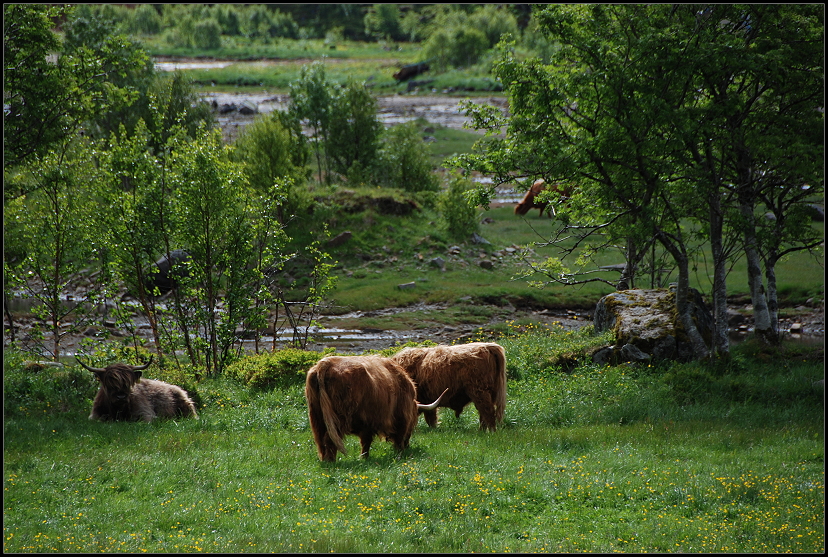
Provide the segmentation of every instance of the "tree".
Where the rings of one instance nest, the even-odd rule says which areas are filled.
[[[90,311],[96,304],[101,293],[100,288],[85,288],[86,298],[81,300],[73,299],[75,288],[79,287],[83,276],[90,274],[89,263],[94,260],[94,246],[87,240],[90,236],[88,229],[92,220],[83,192],[83,184],[94,179],[95,171],[87,150],[76,144],[32,161],[15,179],[31,182],[20,188],[32,192],[24,198],[15,199],[4,207],[4,229],[12,232],[17,237],[5,238],[7,242],[24,246],[24,260],[15,265],[6,265],[5,269],[12,283],[19,285],[40,304],[34,310],[46,329],[48,336],[44,337],[42,330],[36,330],[45,349],[49,351],[53,359],[57,362],[62,340],[67,334],[78,333],[87,325]]]
[[[365,27],[365,33],[379,40],[383,39],[388,40],[400,40],[402,36],[400,14],[400,10],[396,4],[374,4],[367,12],[364,17]]]
[[[314,62],[309,66],[303,66],[300,71],[300,78],[290,85],[290,103],[288,111],[292,118],[298,122],[304,121],[310,130],[313,147],[316,156],[319,182],[323,182],[323,170],[327,173],[327,147],[328,132],[331,116],[332,94],[331,90],[332,85],[325,76],[324,63]]]
[[[416,122],[408,122],[396,125],[385,131],[381,143],[378,167],[382,169],[382,174],[379,178],[379,183],[387,187],[393,187],[412,192],[425,191],[435,192],[439,190],[439,182],[433,171],[433,166],[429,160],[427,144],[423,141],[420,131],[420,125]]]
[[[230,162],[217,129],[197,141],[180,145],[171,152],[170,177],[175,194],[176,230],[178,237],[192,257],[184,290],[193,303],[194,319],[200,342],[198,349],[209,374],[219,374],[230,361],[232,344],[237,340],[236,328],[249,314],[255,294],[253,290],[258,282],[257,275],[262,271],[250,265],[256,255],[253,232],[245,200],[250,194],[240,165]]]
[[[284,112],[275,111],[270,114],[259,118],[244,129],[234,144],[231,156],[234,161],[243,163],[248,182],[257,195],[269,197],[275,184],[282,184],[279,194],[283,199],[276,212],[278,223],[285,224],[288,216],[298,205],[293,184],[302,184],[308,176],[306,166],[308,155],[304,136],[297,130],[292,130]]]
[[[331,114],[328,125],[326,152],[333,171],[345,176],[353,183],[364,183],[371,180],[376,163],[380,136],[384,128],[377,118],[377,101],[364,84],[350,79],[345,86],[332,94]]]
[[[71,14],[62,8],[33,4],[6,4],[4,10],[4,170],[42,156],[68,138],[73,138],[86,123],[115,108],[130,105],[137,97],[130,76],[140,75],[149,63],[149,56],[120,36],[109,34],[102,36],[97,32],[99,25],[83,36],[95,36],[94,48],[77,41],[68,43],[66,52],[60,55],[62,45],[52,30],[52,19]],[[9,199],[24,192],[6,188],[4,198]]]
[[[580,245],[599,231],[608,241],[626,241],[627,276],[632,278],[650,237],[671,254],[678,271],[677,310],[699,358],[708,354],[688,311],[687,296],[693,252],[704,239],[720,245],[714,251],[717,278],[713,295],[718,313],[725,305],[724,261],[733,251],[724,248],[724,230],[741,231],[744,250],[758,252],[758,238],[752,233],[761,181],[756,179],[768,165],[790,167],[791,157],[781,147],[793,140],[809,158],[822,149],[811,130],[823,120],[817,99],[822,99],[821,59],[809,53],[821,47],[821,15],[803,6],[712,7],[617,5],[547,6],[536,13],[539,27],[562,46],[547,67],[534,58],[519,62],[506,46],[494,71],[509,92],[511,113],[505,140],[490,136],[481,146],[483,154],[457,159],[464,166],[495,174],[501,183],[522,176],[566,183],[577,190],[571,201],[559,211],[563,232],[552,244],[574,232]],[[477,126],[495,132],[504,123],[492,110],[469,108]],[[782,36],[802,35],[808,43],[806,61],[799,60],[803,53],[784,47]],[[543,269],[553,281],[571,282],[559,261],[551,260]],[[799,183],[822,184],[821,174],[771,173]],[[805,126],[808,133],[795,138],[792,121]],[[725,342],[714,347],[727,355],[726,335],[716,335]],[[752,292],[761,290],[752,284],[758,273],[751,271]],[[719,334],[727,322],[717,319]],[[733,220],[738,210],[742,221]]]

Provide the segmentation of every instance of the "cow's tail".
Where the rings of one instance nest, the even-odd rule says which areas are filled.
[[[344,454],[347,454],[340,430],[341,426],[337,415],[333,408],[332,402],[325,386],[325,381],[329,367],[323,359],[317,371],[317,377],[320,407],[327,431],[328,435],[337,449]]]
[[[495,414],[495,419],[497,423],[502,422],[504,417],[506,401],[506,367],[505,350],[501,345],[494,344],[492,354],[495,358],[496,366],[496,375],[495,379],[496,391],[495,403],[496,407]]]

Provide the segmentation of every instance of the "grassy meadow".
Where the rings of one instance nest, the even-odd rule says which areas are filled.
[[[671,364],[660,367],[598,367],[576,357],[603,340],[583,331],[514,325],[495,339],[507,349],[509,392],[504,425],[492,434],[478,431],[476,410],[470,405],[459,418],[441,410],[439,427],[430,430],[421,419],[408,450],[398,458],[391,445],[376,438],[369,459],[360,460],[358,438],[346,437],[347,454],[333,463],[320,463],[308,424],[301,370],[273,389],[255,390],[226,376],[199,382],[200,419],[141,423],[93,423],[87,419],[95,386],[82,370],[30,372],[24,369],[21,357],[6,353],[4,380],[4,552],[824,552],[824,394],[811,383],[823,375],[822,353],[789,346],[776,353],[760,353],[748,344],[738,345],[735,359],[727,365]],[[563,371],[560,356],[567,354],[581,362],[569,374]]]

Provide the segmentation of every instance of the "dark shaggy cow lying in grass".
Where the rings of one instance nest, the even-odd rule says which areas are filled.
[[[406,348],[394,355],[392,359],[401,365],[416,384],[417,398],[428,400],[437,393],[447,391],[439,406],[452,408],[458,418],[469,401],[475,404],[479,414],[480,429],[496,430],[496,424],[503,420],[506,401],[506,362],[504,348],[495,343],[469,343],[455,346],[414,347]],[[437,424],[437,410],[421,410],[428,425],[434,428]]]
[[[401,368],[392,360],[378,356],[329,356],[320,361],[307,372],[305,394],[308,405],[309,421],[321,461],[335,461],[337,450],[346,455],[343,437],[349,433],[360,437],[363,458],[368,458],[373,436],[378,435],[393,443],[398,454],[407,448],[418,417],[418,410],[436,409],[439,399],[430,405],[421,405],[416,401],[414,384]]]
[[[168,418],[179,416],[198,418],[194,403],[182,388],[161,381],[141,378],[142,371],[150,365],[153,360],[142,366],[136,366],[120,363],[111,364],[105,368],[93,368],[78,360],[82,366],[93,373],[100,383],[100,387],[93,404],[90,420],[143,421],[150,422],[157,417]]]

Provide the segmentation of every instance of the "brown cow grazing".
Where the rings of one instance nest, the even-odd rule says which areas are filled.
[[[539,216],[542,216],[544,211],[549,204],[546,202],[536,202],[535,199],[539,194],[547,188],[547,186],[544,179],[537,179],[514,209],[515,215],[526,215],[532,209],[539,208]],[[550,189],[554,192],[558,193],[562,198],[567,198],[571,196],[571,188],[564,187],[558,184],[553,184]],[[554,208],[550,208],[553,215],[555,213]]]
[[[415,398],[415,385],[400,366],[390,359],[378,356],[330,356],[322,359],[307,372],[305,394],[308,405],[309,419],[320,460],[335,462],[337,450],[346,455],[343,437],[349,433],[360,437],[363,458],[368,458],[373,436],[378,435],[393,443],[398,454],[407,448],[418,417],[418,410],[435,409],[439,403],[440,399],[429,405],[420,405]]]
[[[456,346],[412,347],[403,349],[393,357],[406,371],[415,383],[418,398],[427,399],[435,393],[447,391],[440,406],[453,409],[458,418],[468,402],[473,402],[479,413],[480,429],[496,430],[496,423],[503,421],[506,399],[506,361],[503,347],[495,343],[476,342]],[[437,423],[437,410],[423,410],[427,424],[434,428]]]
[[[182,388],[161,381],[141,378],[142,371],[150,365],[153,360],[142,366],[134,366],[121,363],[111,364],[105,368],[93,368],[78,360],[82,366],[93,373],[100,383],[100,387],[93,404],[89,420],[142,421],[150,422],[157,417],[168,418],[179,416],[198,418],[194,403]]]

